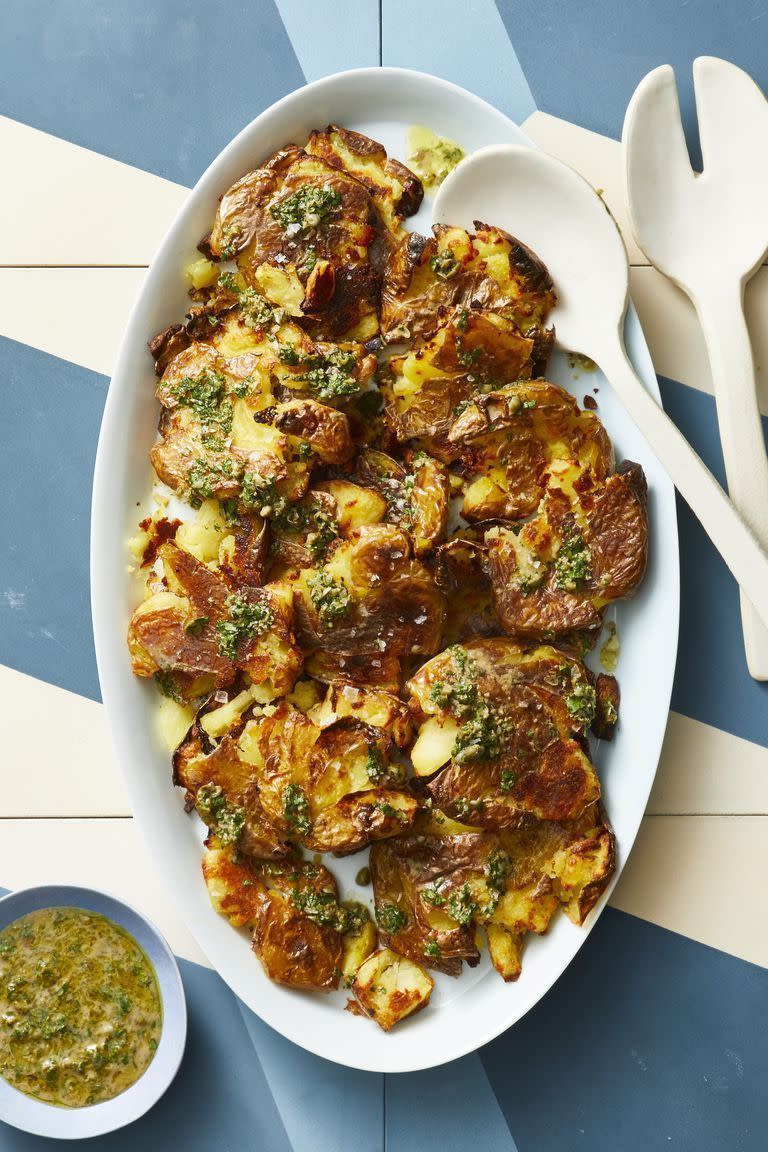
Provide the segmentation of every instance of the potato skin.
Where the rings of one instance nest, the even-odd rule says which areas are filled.
[[[585,526],[581,534],[590,555],[590,576],[573,590],[559,587],[554,563],[546,562],[544,579],[539,586],[527,589],[520,583],[519,552],[508,532],[496,530],[486,535],[488,566],[493,586],[496,609],[502,626],[509,635],[534,639],[599,627],[604,605],[615,599],[630,595],[641,583],[647,564],[648,536],[645,480],[639,465],[629,464],[607,478],[605,483],[583,497],[581,501]],[[525,542],[529,534],[551,549],[553,540],[565,540],[576,528],[569,500],[560,491],[548,491],[537,523],[524,527],[519,538]]]
[[[381,297],[381,330],[385,342],[431,335],[451,309],[484,309],[507,314],[524,330],[543,323],[557,299],[547,268],[524,244],[501,230],[476,221],[474,234],[443,225],[433,225],[433,237],[428,239],[410,232],[391,255],[385,272]],[[459,268],[450,275],[442,278],[434,269],[431,261],[449,249]]]
[[[399,235],[401,218],[416,214],[424,196],[423,185],[416,175],[400,162],[389,157],[381,144],[362,134],[334,125],[330,125],[323,131],[312,131],[307,146],[307,152],[321,157],[332,166],[341,168],[357,179],[367,188],[390,231]],[[373,168],[379,170],[374,176]]]
[[[499,754],[490,759],[476,759],[467,763],[454,759],[430,779],[426,787],[436,806],[452,817],[473,826],[495,829],[518,826],[525,817],[558,821],[574,819],[599,797],[599,781],[587,755],[583,732],[592,717],[587,715],[583,723],[576,719],[568,706],[592,690],[588,673],[578,661],[546,645],[529,651],[507,639],[478,639],[442,653],[423,666],[407,685],[417,716],[450,716],[450,710],[437,702],[457,677],[454,650],[469,659],[469,670],[461,673],[460,679],[469,679],[502,734]],[[459,714],[459,724],[467,718]]]

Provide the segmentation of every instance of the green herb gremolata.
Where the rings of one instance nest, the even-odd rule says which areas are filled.
[[[327,222],[336,210],[341,206],[342,200],[340,194],[328,184],[322,186],[307,184],[294,193],[271,205],[269,210],[271,215],[279,222],[284,229],[298,231],[317,227]]]
[[[216,623],[219,654],[233,661],[237,656],[239,646],[242,641],[247,641],[268,631],[274,622],[274,611],[263,601],[251,602],[240,592],[229,597],[227,601],[228,619]]]
[[[46,1103],[78,1108],[114,1098],[140,1078],[152,1060],[162,1031],[162,1007],[154,970],[136,941],[118,925],[95,913],[72,907],[37,910],[12,923],[0,933],[0,1073],[15,1088]]]

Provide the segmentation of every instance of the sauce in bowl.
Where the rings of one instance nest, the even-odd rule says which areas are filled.
[[[154,970],[138,943],[123,929],[102,915],[76,908],[58,907],[34,911],[9,924],[0,934],[0,1074],[17,1089],[44,1102],[74,1109],[112,1099],[135,1083],[147,1069],[158,1046],[162,1025],[162,1004]]]

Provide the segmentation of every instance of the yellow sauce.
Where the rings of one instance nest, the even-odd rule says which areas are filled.
[[[53,908],[35,911],[19,919],[0,932],[0,1074],[17,1089],[44,1102],[67,1107],[80,1107],[111,1099],[131,1086],[144,1072],[154,1057],[162,1027],[161,999],[154,970],[137,942],[119,926],[99,914],[74,908]]]
[[[599,655],[600,662],[603,668],[608,672],[614,672],[617,666],[620,652],[620,643],[616,625],[613,621],[609,621],[607,625],[607,636],[600,650]]]
[[[408,149],[407,164],[420,178],[428,190],[435,190],[463,158],[465,154],[462,148],[451,139],[438,136],[426,127],[415,125],[408,130]]]

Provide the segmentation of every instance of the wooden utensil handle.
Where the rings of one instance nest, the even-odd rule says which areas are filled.
[[[768,461],[756,391],[753,354],[743,309],[743,286],[739,285],[730,295],[718,293],[695,301],[707,347],[715,393],[721,442],[729,494],[743,518],[764,547],[768,547]],[[768,680],[768,628],[763,625],[747,597],[741,594],[741,610],[747,663],[752,676],[759,680]]]
[[[616,343],[599,356],[593,355],[653,452],[707,533],[764,624],[768,627],[768,556],[754,534],[696,452],[640,381],[617,334]]]

